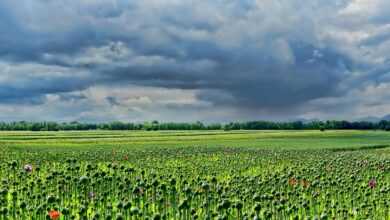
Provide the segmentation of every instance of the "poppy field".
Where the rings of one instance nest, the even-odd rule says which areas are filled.
[[[90,131],[82,132],[0,132],[0,220],[11,219],[182,219],[330,219],[390,219],[390,137],[390,133],[381,131],[232,131],[138,132],[111,131]]]

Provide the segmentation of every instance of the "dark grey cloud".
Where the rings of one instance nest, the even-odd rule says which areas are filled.
[[[42,104],[45,100],[45,95],[50,94],[59,94],[69,92],[86,88],[91,85],[81,82],[75,82],[75,78],[64,78],[60,79],[58,78],[56,79],[49,79],[29,80],[21,82],[22,84],[17,83],[15,84],[0,84],[0,99],[2,103],[6,103],[15,104],[19,103],[23,104],[27,103],[34,104]],[[62,95],[63,99],[65,100],[77,98],[82,98],[80,97],[71,97]]]
[[[75,98],[79,99],[83,96],[72,95],[66,96],[62,94],[85,89],[92,85],[93,79],[90,75],[79,71],[80,70],[55,66],[47,66],[40,64],[28,63],[30,64],[20,64],[14,63],[8,64],[4,63],[0,63],[0,103],[17,104],[31,104],[38,105],[44,103],[47,95],[58,94],[62,100],[76,99]]]
[[[110,96],[106,97],[106,99],[109,103],[110,105],[115,106],[120,105],[120,103],[117,99],[116,97],[115,97]]]
[[[260,49],[243,49],[239,55],[236,51],[222,51],[217,49],[198,56],[209,61],[195,67],[196,59],[180,60],[173,63],[154,64],[150,69],[143,66],[129,66],[96,68],[107,81],[129,83],[140,85],[187,89],[200,89],[199,98],[218,104],[227,105],[239,105],[243,107],[254,108],[259,107],[272,109],[300,104],[312,99],[330,96],[336,96],[343,92],[339,85],[346,77],[344,73],[351,70],[354,64],[348,57],[326,49],[322,50],[315,48],[311,45],[303,45],[290,49],[295,59],[294,63],[281,63]],[[322,54],[317,58],[312,54],[316,51]],[[214,53],[224,58],[214,60]],[[209,90],[218,90],[220,95],[216,95]],[[225,96],[231,96],[227,100]],[[295,45],[301,44],[298,41]]]
[[[390,58],[386,52],[389,48],[388,17],[384,10],[376,7],[362,10],[368,4],[364,1],[344,0],[321,1],[317,0],[303,4],[299,0],[277,2],[249,0],[233,1],[228,0],[187,2],[183,1],[128,1],[124,0],[110,1],[42,1],[23,0],[19,2],[5,0],[0,6],[0,62],[0,104],[5,105],[23,104],[44,105],[54,96],[57,101],[69,104],[88,102],[104,102],[118,108],[132,103],[108,93],[102,99],[87,92],[95,87],[110,89],[137,86],[146,89],[155,88],[190,91],[199,103],[208,103],[207,105],[192,103],[170,103],[165,105],[169,110],[188,112],[191,107],[204,109],[212,106],[247,114],[243,118],[252,117],[256,112],[277,113],[284,117],[289,115],[310,113],[337,106],[320,100],[335,99],[343,100],[350,92],[389,82],[388,62]],[[80,108],[81,118],[100,117]],[[87,105],[91,108],[102,108],[102,103]],[[361,100],[348,99],[356,106],[360,106]],[[381,0],[374,0],[385,8],[388,4]],[[306,110],[302,107],[310,104],[315,106]],[[343,112],[347,112],[349,107],[343,107]],[[231,117],[241,118],[235,113]]]

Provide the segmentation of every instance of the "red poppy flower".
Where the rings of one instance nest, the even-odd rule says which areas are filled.
[[[51,220],[55,220],[59,219],[60,215],[60,212],[55,210],[51,210],[53,211],[49,211],[49,213],[48,213]]]

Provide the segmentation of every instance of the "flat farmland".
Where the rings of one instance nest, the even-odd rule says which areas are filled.
[[[0,132],[0,219],[210,219],[390,219],[390,132],[380,131],[241,131],[114,131],[40,132]]]
[[[341,130],[339,131],[328,131],[324,132],[316,131],[234,131],[230,132],[218,131],[158,131],[154,132],[130,131],[87,131],[65,132],[0,132],[0,145],[8,147],[12,149],[29,149],[33,150],[44,149],[53,150],[52,146],[57,150],[77,150],[93,148],[106,149],[127,149],[155,147],[189,147],[193,146],[202,147],[252,147],[264,149],[290,149],[292,150],[305,149],[311,150],[316,149],[331,149],[344,148],[349,149],[371,147],[380,147],[383,145],[390,145],[390,132],[378,131],[349,131]]]

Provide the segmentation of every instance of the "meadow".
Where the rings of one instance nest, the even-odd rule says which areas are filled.
[[[192,219],[390,219],[390,132],[380,131],[248,131],[72,131],[60,132],[0,132],[0,219]]]

